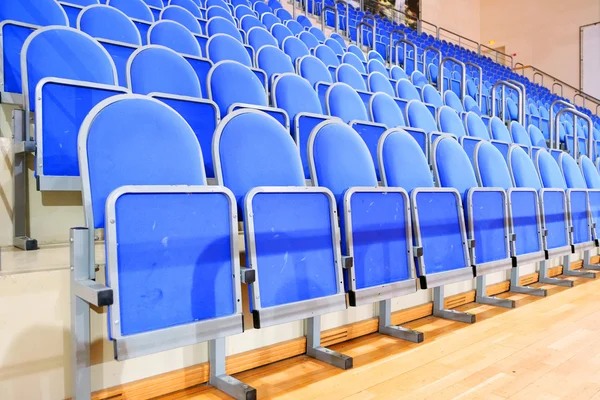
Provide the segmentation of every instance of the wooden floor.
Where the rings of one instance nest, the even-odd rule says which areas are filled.
[[[426,332],[423,344],[413,344],[376,334],[366,336],[331,347],[354,358],[354,369],[343,371],[304,356],[297,357],[235,375],[237,378],[257,389],[259,399],[283,398],[300,399],[454,399],[600,399],[600,280],[591,281],[580,279],[574,288],[553,290],[551,296],[540,299],[523,295],[504,295],[518,300],[518,307],[513,310],[470,304],[458,308],[477,313],[478,322],[472,325],[451,322],[431,317],[412,322],[406,326]],[[206,384],[161,397],[161,400],[224,399],[230,398]]]

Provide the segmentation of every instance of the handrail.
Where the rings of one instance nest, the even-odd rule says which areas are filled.
[[[368,22],[364,21],[364,16],[363,19],[357,26],[357,44],[362,50],[363,42],[362,31],[361,27],[364,26],[368,28],[371,28],[373,32],[372,47],[374,50],[374,46],[376,35],[375,25],[373,24],[369,24]]]
[[[349,27],[349,16],[350,12],[349,11],[349,7],[348,3],[344,0],[335,0],[334,2],[337,9],[337,4],[344,4],[345,6],[346,12],[345,10],[346,21],[345,28],[346,26],[345,33],[346,38],[350,38]],[[339,10],[338,13],[339,15]]]
[[[443,58],[440,62],[438,78],[438,83],[439,90],[441,95],[444,96],[444,64],[447,62],[453,62],[461,67],[462,72],[461,75],[461,87],[460,94],[461,102],[464,101],[466,94],[466,65],[461,61],[453,57],[448,56]],[[452,77],[449,78],[452,79]]]
[[[577,105],[576,100],[579,96],[580,97],[583,99],[583,103],[582,105],[585,109],[585,104],[586,100],[585,96],[580,93],[575,93],[575,95],[573,97],[573,103],[575,106]]]
[[[554,82],[552,86],[552,93],[555,94],[554,91],[554,87],[557,86],[560,88],[561,97],[564,97],[564,89],[562,84],[558,82]]]
[[[498,55],[502,55],[506,60],[506,58],[510,59],[511,64],[510,65],[512,70],[513,66],[513,61],[514,63],[513,57],[505,53],[501,52],[496,49],[487,46],[482,44],[479,44],[478,52],[480,56],[482,55],[481,48],[484,48],[492,51],[496,53],[496,63],[498,63]]]
[[[326,18],[326,11],[329,10],[334,12],[335,19],[334,28],[334,32],[338,33],[339,25],[339,14],[337,8],[337,7],[326,5],[325,5],[323,1],[323,7],[321,11],[321,28],[323,32],[325,32]]]
[[[555,105],[563,105],[567,108],[573,108],[572,104],[566,101],[560,99],[556,99],[550,106],[549,113],[549,125],[550,147],[551,149],[554,148],[554,135],[558,134],[554,132],[554,118],[555,120],[554,109]],[[558,149],[560,145],[559,136],[557,136],[556,147]],[[556,132],[559,132],[557,128]]]
[[[458,42],[459,46],[463,47],[462,44],[462,40],[460,39],[464,39],[466,41],[474,44],[476,49],[478,48],[479,44],[479,43],[473,40],[463,36],[455,32],[449,30],[442,27],[438,27],[437,32],[437,39],[440,40],[442,31],[456,36],[458,37]]]
[[[392,50],[394,47],[394,40],[393,36],[396,32],[397,33],[403,36],[400,38],[406,39],[406,35],[403,30],[395,29],[390,32],[389,39],[389,44],[390,42],[389,49],[389,63],[390,67],[393,65]]]
[[[544,86],[544,78],[543,74],[540,73],[536,71],[537,72],[534,72],[532,81],[533,81],[534,85],[536,83],[535,81],[535,77],[538,76],[542,77],[541,78],[541,86]]]
[[[600,104],[598,104],[596,108],[596,116],[600,116],[599,112],[600,108]]]
[[[502,99],[501,97],[503,121],[507,120],[506,119],[506,104],[505,87],[512,88],[518,92],[518,99],[519,105],[518,109],[520,110],[519,115],[519,122],[523,126],[524,116],[522,112],[523,94],[521,88],[509,82],[505,81],[497,81],[492,88],[492,117],[496,115],[496,90],[498,86],[502,86]]]
[[[554,123],[554,127],[557,135],[557,143],[560,139],[558,135],[559,131],[560,116],[563,114],[569,113],[573,115],[573,122],[574,126],[573,135],[573,153],[575,158],[578,158],[579,151],[578,134],[578,123],[577,118],[581,118],[587,121],[588,125],[587,150],[586,152],[587,156],[593,159],[593,123],[590,117],[583,113],[573,108],[564,108],[557,113]]]
[[[404,61],[403,68],[408,75],[407,68],[407,45],[408,45],[412,46],[414,54],[415,54],[414,59],[415,64],[414,66],[414,70],[417,70],[418,67],[416,55],[417,51],[417,47],[416,44],[406,39],[399,39],[396,43],[394,47],[394,49],[396,56],[396,63],[398,64],[399,59],[398,54],[398,48],[402,42],[403,44],[404,42],[403,59]]]
[[[523,63],[519,62],[517,62],[514,67],[513,69],[516,70],[520,64],[521,68],[522,66],[522,76],[524,76],[525,70],[525,65]]]
[[[522,102],[521,106],[522,118],[522,125],[525,127],[526,122],[525,117],[527,113],[527,101],[526,86],[520,82],[516,81],[517,80],[508,79],[507,81],[517,86],[521,89],[522,93]]]
[[[482,96],[483,76],[483,72],[482,68],[478,65],[470,62],[465,63],[465,66],[471,66],[478,70],[479,74],[478,85],[478,100],[477,98],[479,108],[481,111],[482,105]]]
[[[425,48],[423,55],[423,72],[429,81],[430,80],[429,71],[427,67],[427,57],[428,52],[433,52],[439,55],[439,60],[441,63],[442,57],[443,59],[441,50],[438,49],[432,46],[429,46]]]

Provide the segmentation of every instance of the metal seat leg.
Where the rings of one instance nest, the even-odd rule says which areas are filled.
[[[379,302],[379,328],[378,332],[382,334],[416,343],[420,343],[424,341],[424,336],[422,332],[417,331],[391,324],[391,300],[383,300]]]
[[[320,345],[320,335],[321,331],[320,324],[320,316],[316,316],[307,319],[307,355],[320,361],[327,363],[344,370],[351,369],[353,366],[353,358],[324,347]]]
[[[444,298],[444,287],[442,286],[434,287],[433,316],[459,322],[468,323],[474,323],[476,320],[476,316],[473,314],[455,310],[445,309]]]

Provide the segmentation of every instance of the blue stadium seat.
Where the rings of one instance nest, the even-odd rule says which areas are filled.
[[[513,141],[510,133],[508,129],[503,121],[497,117],[492,117],[488,123],[488,131],[491,135],[494,144],[501,152],[506,160],[508,153],[508,148]]]
[[[203,33],[200,24],[197,19],[193,14],[183,7],[174,5],[171,5],[164,8],[163,9],[160,15],[160,20],[169,20],[173,21],[178,22],[187,28],[191,33],[199,35]]]
[[[81,184],[77,155],[77,135],[88,112],[103,100],[114,95],[124,93],[124,89],[117,86],[116,69],[108,52],[88,35],[74,29],[65,27],[45,27],[37,30],[28,37],[24,45],[22,55],[23,68],[22,80],[25,114],[25,120],[30,121],[31,113],[35,112],[35,139],[37,146],[35,170],[40,190],[81,190]],[[25,124],[26,137],[32,136],[29,132],[31,124]],[[73,55],[76,51],[78,62],[73,64]]]
[[[285,22],[285,24],[295,36],[299,35],[300,33],[304,31],[304,27],[298,22],[294,20],[290,20]]]
[[[242,44],[238,40],[227,34],[216,34],[210,37],[207,43],[207,57],[215,64],[224,60],[232,60],[240,63],[250,68],[254,64],[249,54]]]
[[[471,242],[470,251],[470,258],[477,281],[476,302],[510,308],[515,308],[515,303],[511,300],[487,297],[484,275],[512,268],[512,262],[509,243],[508,204],[505,189],[511,184],[509,174],[501,174],[506,165],[492,145],[486,142],[479,142],[475,150],[475,159],[482,178],[495,182],[495,187],[479,188],[478,183],[469,158],[457,141],[449,137],[439,137],[432,146],[432,159],[436,181],[439,186],[455,188],[462,196],[468,230],[468,237]]]
[[[389,95],[383,92],[374,93],[370,100],[369,107],[370,119],[374,122],[383,124],[388,128],[404,127],[406,125],[403,114],[395,100]]]
[[[317,38],[311,33],[307,31],[302,31],[298,36],[298,38],[304,42],[311,52],[319,45],[319,42]]]
[[[296,68],[297,64],[297,60],[305,56],[310,55],[310,52],[307,46],[299,38],[295,37],[288,37],[283,40],[282,46],[282,50],[292,59],[292,63]]]
[[[231,13],[229,9],[225,9],[219,6],[210,6],[206,11],[206,18],[209,22],[212,18],[216,17],[220,17],[225,19],[235,26],[236,25],[236,21]]]
[[[380,72],[371,72],[368,76],[368,81],[367,79],[368,87],[368,91],[375,93],[379,92],[383,92],[391,96],[395,96],[395,91],[389,79],[385,75]],[[377,63],[379,62],[375,60],[371,60]]]
[[[141,0],[108,0],[107,5],[118,9],[128,16],[133,21],[140,33],[143,45],[147,44],[147,33],[151,25],[154,21],[154,15],[148,6]]]
[[[465,112],[474,112],[480,116],[482,115],[482,113],[477,103],[471,96],[468,95],[464,97],[463,105]]]
[[[405,79],[408,80],[408,76],[405,72],[400,66],[395,65],[390,68],[390,77],[395,80]]]
[[[421,102],[421,97],[419,93],[413,84],[407,79],[399,79],[396,84],[396,93],[398,97],[407,101],[416,100]]]
[[[120,86],[126,87],[126,68],[127,62],[132,53],[141,45],[142,41],[139,31],[131,20],[122,12],[115,8],[104,5],[93,5],[82,10],[78,17],[77,24],[77,29],[88,34],[93,37],[107,50],[116,66]]]
[[[547,149],[547,145],[546,140],[543,135],[543,134],[540,129],[533,125],[529,125],[528,130],[532,144],[535,147],[546,149]],[[534,149],[532,149],[533,153]]]
[[[315,56],[321,60],[330,70],[332,77],[335,77],[335,69],[340,65],[340,61],[335,52],[328,46],[324,45],[320,45],[315,48],[314,52]]]
[[[216,103],[219,109],[221,117],[223,117],[239,108],[251,108],[263,111],[273,117],[289,130],[289,119],[285,111],[278,109],[268,107],[268,100],[264,85],[254,72],[246,66],[234,61],[227,60],[216,63],[210,71],[207,78],[209,98]]]
[[[510,132],[512,137],[512,141],[516,144],[522,146],[527,153],[531,152],[532,143],[529,135],[527,131],[520,123],[516,121],[512,121],[510,124]]]
[[[305,176],[306,180],[310,178],[310,174],[307,155],[307,147],[308,139],[312,130],[321,122],[331,118],[322,114],[322,106],[316,93],[307,80],[293,73],[286,73],[278,76],[273,83],[271,94],[271,98],[273,106],[284,110],[290,119],[291,123],[291,132],[294,139],[299,148]]]
[[[260,16],[258,17],[262,17],[263,14],[268,13],[272,14],[272,10],[266,3],[262,1],[258,1],[253,4],[254,11]]]
[[[152,13],[155,21],[159,20],[160,16],[160,14],[164,6],[164,4],[162,0],[144,0],[144,1],[148,6]],[[97,4],[97,0],[83,0],[85,3],[86,2],[92,1]],[[77,1],[82,1],[80,0]]]
[[[377,59],[372,59],[367,62],[366,68],[366,72],[370,74],[373,72],[379,72],[389,79],[390,78],[389,73],[389,72],[383,63],[382,63]]]
[[[369,50],[367,57],[369,61],[373,60],[377,60],[378,61],[383,65],[387,64],[386,63],[383,57],[378,51],[372,50],[370,52]]]
[[[333,32],[330,35],[330,37],[338,42],[344,51],[347,51],[347,47],[346,43],[344,39],[340,34]]]
[[[99,4],[99,0],[72,0],[68,2],[60,1],[56,1],[63,9],[68,19],[68,25],[71,27],[76,27],[78,17],[82,10],[86,7]]]
[[[443,101],[439,92],[432,86],[427,84],[422,87],[421,96],[422,94],[422,102],[430,104],[439,110],[443,105],[444,107]]]
[[[225,34],[230,36],[234,38],[240,42],[240,43],[244,43],[242,36],[240,32],[237,28],[235,24],[228,20],[224,18],[220,17],[214,17],[208,21],[206,26],[207,34],[209,38],[217,34]]]
[[[476,113],[470,112],[464,116],[465,125],[467,136],[461,138],[460,142],[465,150],[470,160],[474,163],[474,153],[475,147],[481,139],[482,140],[491,141],[492,139],[488,130],[481,118]],[[505,142],[494,142],[502,153],[507,156],[509,144]]]
[[[252,15],[246,15],[241,18],[241,19],[239,24],[241,29],[245,32],[246,32],[246,39],[249,43],[248,34],[248,33],[252,28],[257,27],[262,28],[266,30],[265,26],[256,16]]]
[[[189,12],[196,18],[202,18],[202,15],[198,6],[193,0],[170,0],[169,2],[169,6],[178,6],[183,8]]]
[[[292,16],[286,9],[282,8],[276,8],[278,9],[274,9],[275,13],[276,16],[283,22],[289,21],[294,19],[293,18]]]
[[[444,104],[453,108],[456,112],[461,113],[465,112],[464,108],[461,101],[460,100],[456,94],[451,90],[446,90],[444,93]]]
[[[174,21],[164,20],[153,23],[148,32],[148,43],[152,45],[159,45],[167,47],[179,53],[189,55],[196,57],[202,57],[200,45],[191,32],[184,26]]]
[[[3,85],[2,92],[2,102],[10,102],[21,105],[22,101],[17,95],[14,99],[9,98],[22,93],[21,61],[21,51],[26,38],[39,27],[51,25],[58,25],[67,26],[69,22],[67,16],[61,6],[53,0],[23,0],[19,1],[1,1],[0,6],[0,19],[3,23],[0,28],[0,44],[2,61],[2,81]]]
[[[413,84],[414,85],[421,88],[429,83],[426,77],[419,71],[416,70],[412,72],[411,76],[411,80]]]
[[[217,6],[222,8],[228,11],[231,11],[230,6],[229,8],[228,3],[223,0],[206,0],[204,5],[205,5],[206,10],[212,6]]]
[[[271,34],[273,35],[278,42],[280,49],[282,46],[283,40],[288,37],[294,37],[293,33],[284,25],[280,23],[276,23],[271,26],[270,29]]]
[[[382,301],[389,302],[391,298],[416,292],[417,288],[414,267],[409,197],[403,188],[379,188],[372,158],[366,145],[356,131],[341,122],[329,121],[316,127],[310,137],[310,152],[311,176],[314,185],[330,189],[336,198],[341,227],[342,254],[353,259],[352,267],[344,271],[345,288],[349,295],[350,306],[358,306]],[[379,332],[417,342],[423,341],[423,335],[414,331],[390,327],[389,317],[391,303],[380,305],[380,323],[389,326]]]
[[[268,30],[270,30],[272,26],[276,24],[281,22],[275,15],[270,12],[266,12],[268,13],[261,14],[261,22],[265,25]]]
[[[353,53],[349,52],[345,52],[342,56],[341,62],[349,64],[353,66],[358,71],[362,74],[366,72],[364,63],[363,62],[360,58]]]
[[[329,37],[331,38],[326,39],[324,43],[324,44],[332,49],[336,55],[341,57],[345,52],[343,47],[342,46],[338,41],[333,38]]]
[[[326,39],[325,35],[324,34],[319,28],[315,27],[311,27],[309,30],[309,32],[313,34],[318,40],[320,43],[324,43]]]
[[[457,139],[466,136],[465,126],[458,115],[455,110],[448,106],[443,106],[438,109],[438,125],[440,131],[446,134],[450,134],[454,135]]]
[[[265,29],[260,27],[255,27],[250,29],[247,33],[247,39],[248,43],[253,49],[255,53],[262,47],[266,45],[278,46],[277,40]]]
[[[297,20],[304,28],[308,29],[312,27],[312,23],[309,18],[303,15],[299,15],[297,18]]]
[[[259,49],[256,56],[257,62],[257,67],[266,72],[270,89],[272,86],[273,81],[279,74],[288,73],[294,73],[295,71],[291,58],[277,47],[273,46],[264,46]]]
[[[350,44],[347,49],[346,51],[353,54],[358,57],[358,59],[362,62],[366,62],[364,54],[362,50],[357,46],[353,44]]]
[[[239,5],[235,7],[234,11],[235,17],[239,20],[243,19],[241,18],[248,15],[252,16],[256,16],[252,9],[246,5]]]
[[[360,73],[350,64],[342,63],[337,67],[336,72],[336,81],[345,83],[349,85],[355,89],[355,90],[366,91],[367,89],[365,81]]]
[[[247,264],[256,271],[258,285],[252,285],[250,307],[256,329],[307,318],[309,324],[307,355],[319,358],[326,350],[319,346],[319,315],[346,309],[346,301],[343,284],[342,262],[333,193],[324,188],[306,188],[299,153],[291,136],[273,118],[253,110],[240,110],[224,119],[217,132],[213,145],[213,153],[217,159],[217,182],[231,189],[243,213],[247,246],[246,251]],[[341,368],[352,368],[352,359],[328,350],[329,362]],[[338,364],[331,359],[336,357]]]
[[[473,315],[445,310],[443,285],[455,282],[469,281],[474,277],[468,252],[465,219],[462,210],[462,197],[455,188],[435,188],[427,159],[417,142],[408,134],[400,129],[387,131],[380,140],[378,158],[384,187],[400,187],[406,190],[411,200],[411,211],[417,275],[422,289],[434,287],[434,316],[452,319],[459,319],[465,322],[475,322]]]

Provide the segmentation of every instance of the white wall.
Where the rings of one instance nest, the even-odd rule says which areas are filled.
[[[480,33],[480,0],[421,0],[421,7],[422,19],[471,39],[479,43]]]
[[[582,87],[583,91],[599,99],[600,99],[600,23],[583,28],[582,37],[582,68],[581,72],[582,76]]]

